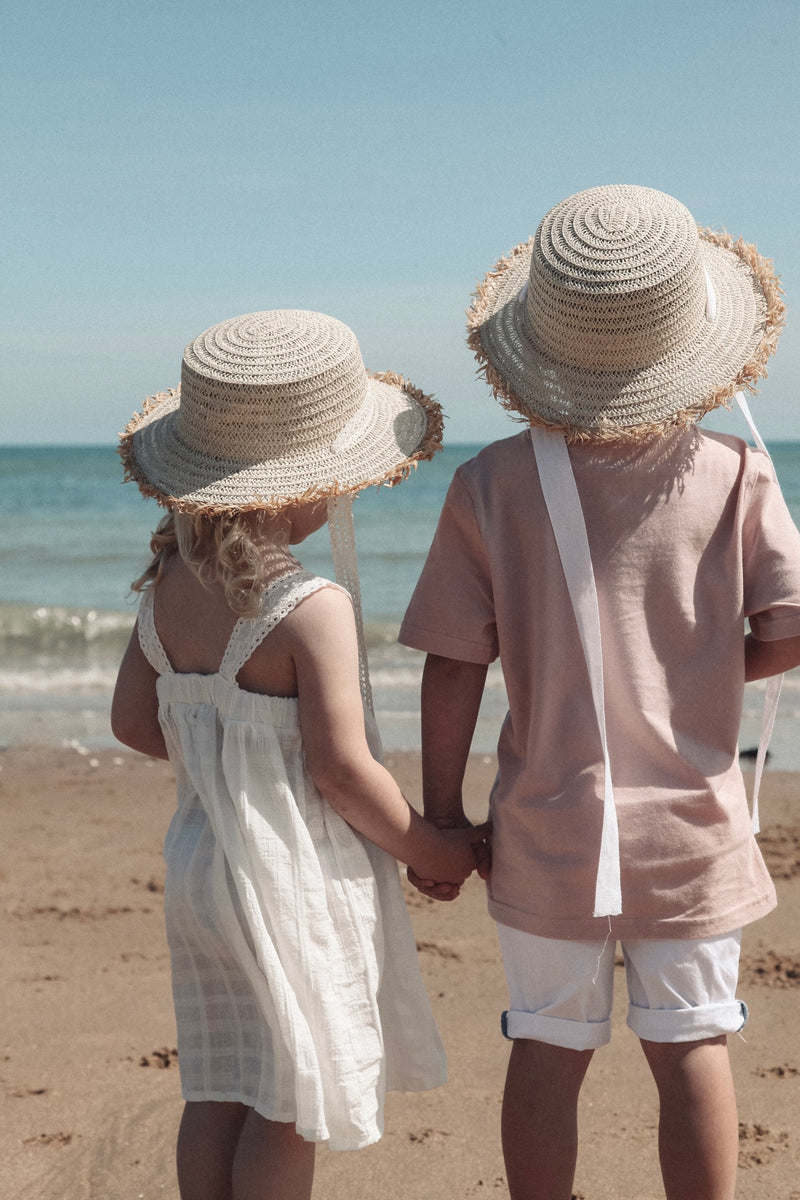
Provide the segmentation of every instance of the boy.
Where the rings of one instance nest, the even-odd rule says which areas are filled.
[[[482,281],[470,311],[470,343],[501,404],[519,413],[530,428],[487,447],[453,479],[429,556],[401,629],[402,643],[427,652],[422,694],[425,816],[441,826],[462,826],[461,784],[488,663],[500,655],[510,706],[498,743],[498,774],[490,800],[494,830],[488,909],[497,922],[511,999],[503,1030],[513,1041],[503,1105],[503,1142],[511,1200],[569,1200],[577,1155],[577,1097],[593,1051],[609,1039],[615,940],[622,941],[630,1001],[628,1023],[639,1037],[660,1094],[660,1161],[668,1200],[731,1200],[735,1181],[738,1124],[725,1035],[743,1027],[747,1012],[735,996],[741,927],[772,909],[776,896],[753,835],[738,761],[737,740],[745,682],[800,664],[800,543],[766,455],[731,437],[700,431],[695,422],[763,374],[784,320],[779,286],[770,265],[751,247],[698,228],[682,204],[652,189],[616,185],[578,193],[548,212],[532,242],[517,247]],[[426,893],[448,900],[455,890],[419,881]]]

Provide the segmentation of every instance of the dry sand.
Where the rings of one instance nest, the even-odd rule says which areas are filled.
[[[172,1151],[181,1106],[161,897],[163,885],[161,842],[175,802],[169,766],[124,752],[33,749],[9,751],[1,756],[3,951],[0,1156],[0,1195],[18,1200],[178,1200]],[[329,1200],[410,1195],[442,1200],[507,1196],[499,1138],[500,1101],[508,1044],[500,1036],[498,1018],[506,1000],[494,928],[486,913],[482,885],[474,878],[455,904],[438,904],[407,890],[424,975],[449,1057],[450,1083],[433,1093],[389,1097],[385,1138],[369,1150],[345,1154],[319,1151],[315,1196]],[[800,1046],[798,1032],[800,889],[800,776],[771,773],[763,786],[761,842],[778,887],[779,910],[745,931],[740,993],[752,1010],[745,1037],[730,1039],[741,1126],[738,1200],[800,1200]],[[663,1196],[657,1162],[655,1094],[635,1039],[624,1023],[624,981],[618,971],[614,1038],[594,1059],[581,1099],[581,1146],[574,1192],[584,1200],[647,1200]],[[486,756],[470,764],[471,816],[483,816],[495,762]],[[417,755],[391,755],[389,764],[414,803],[419,796]]]

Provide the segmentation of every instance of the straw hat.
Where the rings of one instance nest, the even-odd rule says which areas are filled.
[[[121,435],[120,453],[129,479],[136,481],[142,491],[169,508],[187,512],[218,512],[263,509],[274,513],[292,504],[355,492],[372,484],[398,482],[419,459],[429,459],[441,446],[442,419],[439,405],[396,374],[367,374],[354,333],[338,320],[314,311],[276,310],[243,315],[220,323],[197,337],[184,351],[180,386],[147,399],[142,414],[136,414]]]
[[[469,341],[497,398],[531,423],[561,431],[569,441],[637,441],[694,422],[764,374],[782,328],[784,311],[780,288],[771,263],[759,256],[752,245],[697,227],[687,209],[675,199],[649,188],[620,185],[592,188],[565,199],[546,215],[533,239],[504,256],[479,285],[468,313]]]

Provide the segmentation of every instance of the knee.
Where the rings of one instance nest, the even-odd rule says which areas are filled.
[[[712,1036],[690,1040],[667,1042],[658,1042],[642,1038],[639,1043],[648,1061],[671,1062],[678,1062],[703,1047],[721,1047],[727,1050],[727,1034],[720,1034]]]
[[[583,1080],[594,1052],[592,1049],[580,1050],[554,1045],[531,1039],[514,1039],[511,1058],[516,1067],[540,1078],[553,1077],[562,1080],[572,1079],[579,1085]]]
[[[681,1080],[690,1080],[696,1076],[715,1077],[720,1070],[729,1070],[728,1059],[727,1036],[723,1034],[687,1042],[661,1043],[642,1039],[640,1043],[657,1086],[668,1085],[683,1086]]]

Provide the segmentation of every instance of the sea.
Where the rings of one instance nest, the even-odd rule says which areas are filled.
[[[0,447],[0,749],[15,745],[70,746],[82,751],[119,746],[110,731],[109,713],[116,672],[135,620],[136,599],[129,586],[147,564],[150,534],[163,513],[154,502],[145,500],[133,483],[124,484],[115,446],[22,447]],[[398,628],[430,544],[444,496],[456,467],[479,451],[480,445],[450,445],[430,463],[424,463],[399,487],[367,490],[356,499],[354,514],[366,636],[376,713],[385,750],[419,749],[418,702],[423,656],[396,644]],[[771,748],[771,768],[800,771],[800,670],[787,674]],[[501,668],[491,666],[472,750],[486,755],[493,752],[507,705]],[[800,524],[800,442],[780,442],[769,447],[794,521]],[[764,684],[747,686],[739,748],[747,752],[758,744]],[[297,549],[304,567],[321,575],[333,576],[327,532],[323,528]]]

